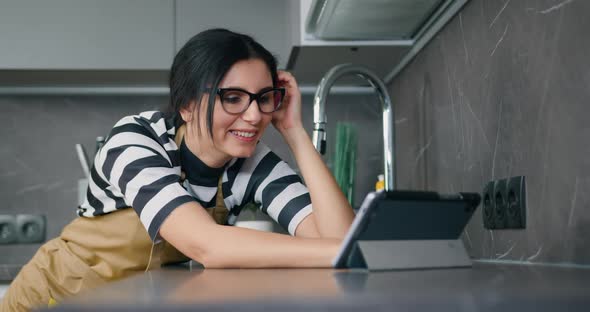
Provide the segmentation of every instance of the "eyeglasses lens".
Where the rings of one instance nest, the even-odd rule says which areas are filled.
[[[222,104],[225,110],[229,113],[241,113],[246,110],[251,102],[250,96],[248,93],[238,90],[229,90],[224,92],[221,98]],[[259,93],[257,99],[257,103],[261,112],[268,113],[274,112],[280,105],[282,101],[282,93],[277,90],[269,90],[262,93]]]

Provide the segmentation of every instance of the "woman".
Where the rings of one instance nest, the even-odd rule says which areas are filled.
[[[96,156],[85,201],[78,209],[79,217],[67,226],[59,237],[46,243],[13,281],[1,306],[2,311],[28,309],[67,297],[116,279],[166,263],[195,260],[210,268],[328,267],[353,219],[353,212],[330,173],[313,146],[301,122],[301,96],[295,79],[287,72],[277,71],[275,58],[251,37],[221,29],[214,29],[200,33],[187,42],[175,57],[170,74],[170,113],[146,112],[121,119],[113,128],[105,144]],[[228,226],[233,224],[242,207],[251,202],[259,204],[262,210],[288,230],[291,236]],[[271,121],[294,155],[307,187],[294,172],[259,140]]]

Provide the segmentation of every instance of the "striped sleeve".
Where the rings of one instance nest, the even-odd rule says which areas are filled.
[[[100,151],[98,165],[95,164],[97,172],[104,180],[109,182],[112,188],[123,195],[126,204],[135,210],[152,239],[156,239],[160,226],[173,209],[182,204],[194,200],[180,184],[180,167],[175,167],[163,146],[154,139],[151,131],[140,123],[133,117],[126,117],[114,127],[107,141]]]
[[[292,235],[295,235],[295,231],[297,227],[305,217],[312,213],[311,199],[307,188],[302,182],[301,178],[283,161],[274,153],[261,143],[259,143],[257,149],[257,154],[263,156],[250,158],[254,161],[258,160],[253,171],[245,193],[256,203],[261,204],[261,209],[284,228]]]

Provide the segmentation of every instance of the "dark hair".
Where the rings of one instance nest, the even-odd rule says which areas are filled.
[[[233,32],[226,29],[211,29],[199,33],[190,39],[179,51],[174,58],[169,77],[170,97],[169,111],[175,113],[176,126],[180,126],[184,122],[180,116],[180,110],[188,106],[191,101],[195,99],[198,117],[200,113],[200,103],[204,93],[208,90],[216,90],[228,70],[238,61],[252,59],[259,59],[267,64],[275,87],[278,80],[276,59],[270,52],[248,35]],[[216,96],[209,96],[207,108],[207,128],[211,138],[213,135],[212,124],[214,104]]]

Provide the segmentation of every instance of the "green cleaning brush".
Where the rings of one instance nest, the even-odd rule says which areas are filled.
[[[356,170],[356,155],[357,137],[356,130],[353,124],[338,122],[336,128],[336,143],[334,155],[334,164],[333,173],[337,182],[350,204],[353,205],[354,199],[354,185]]]

